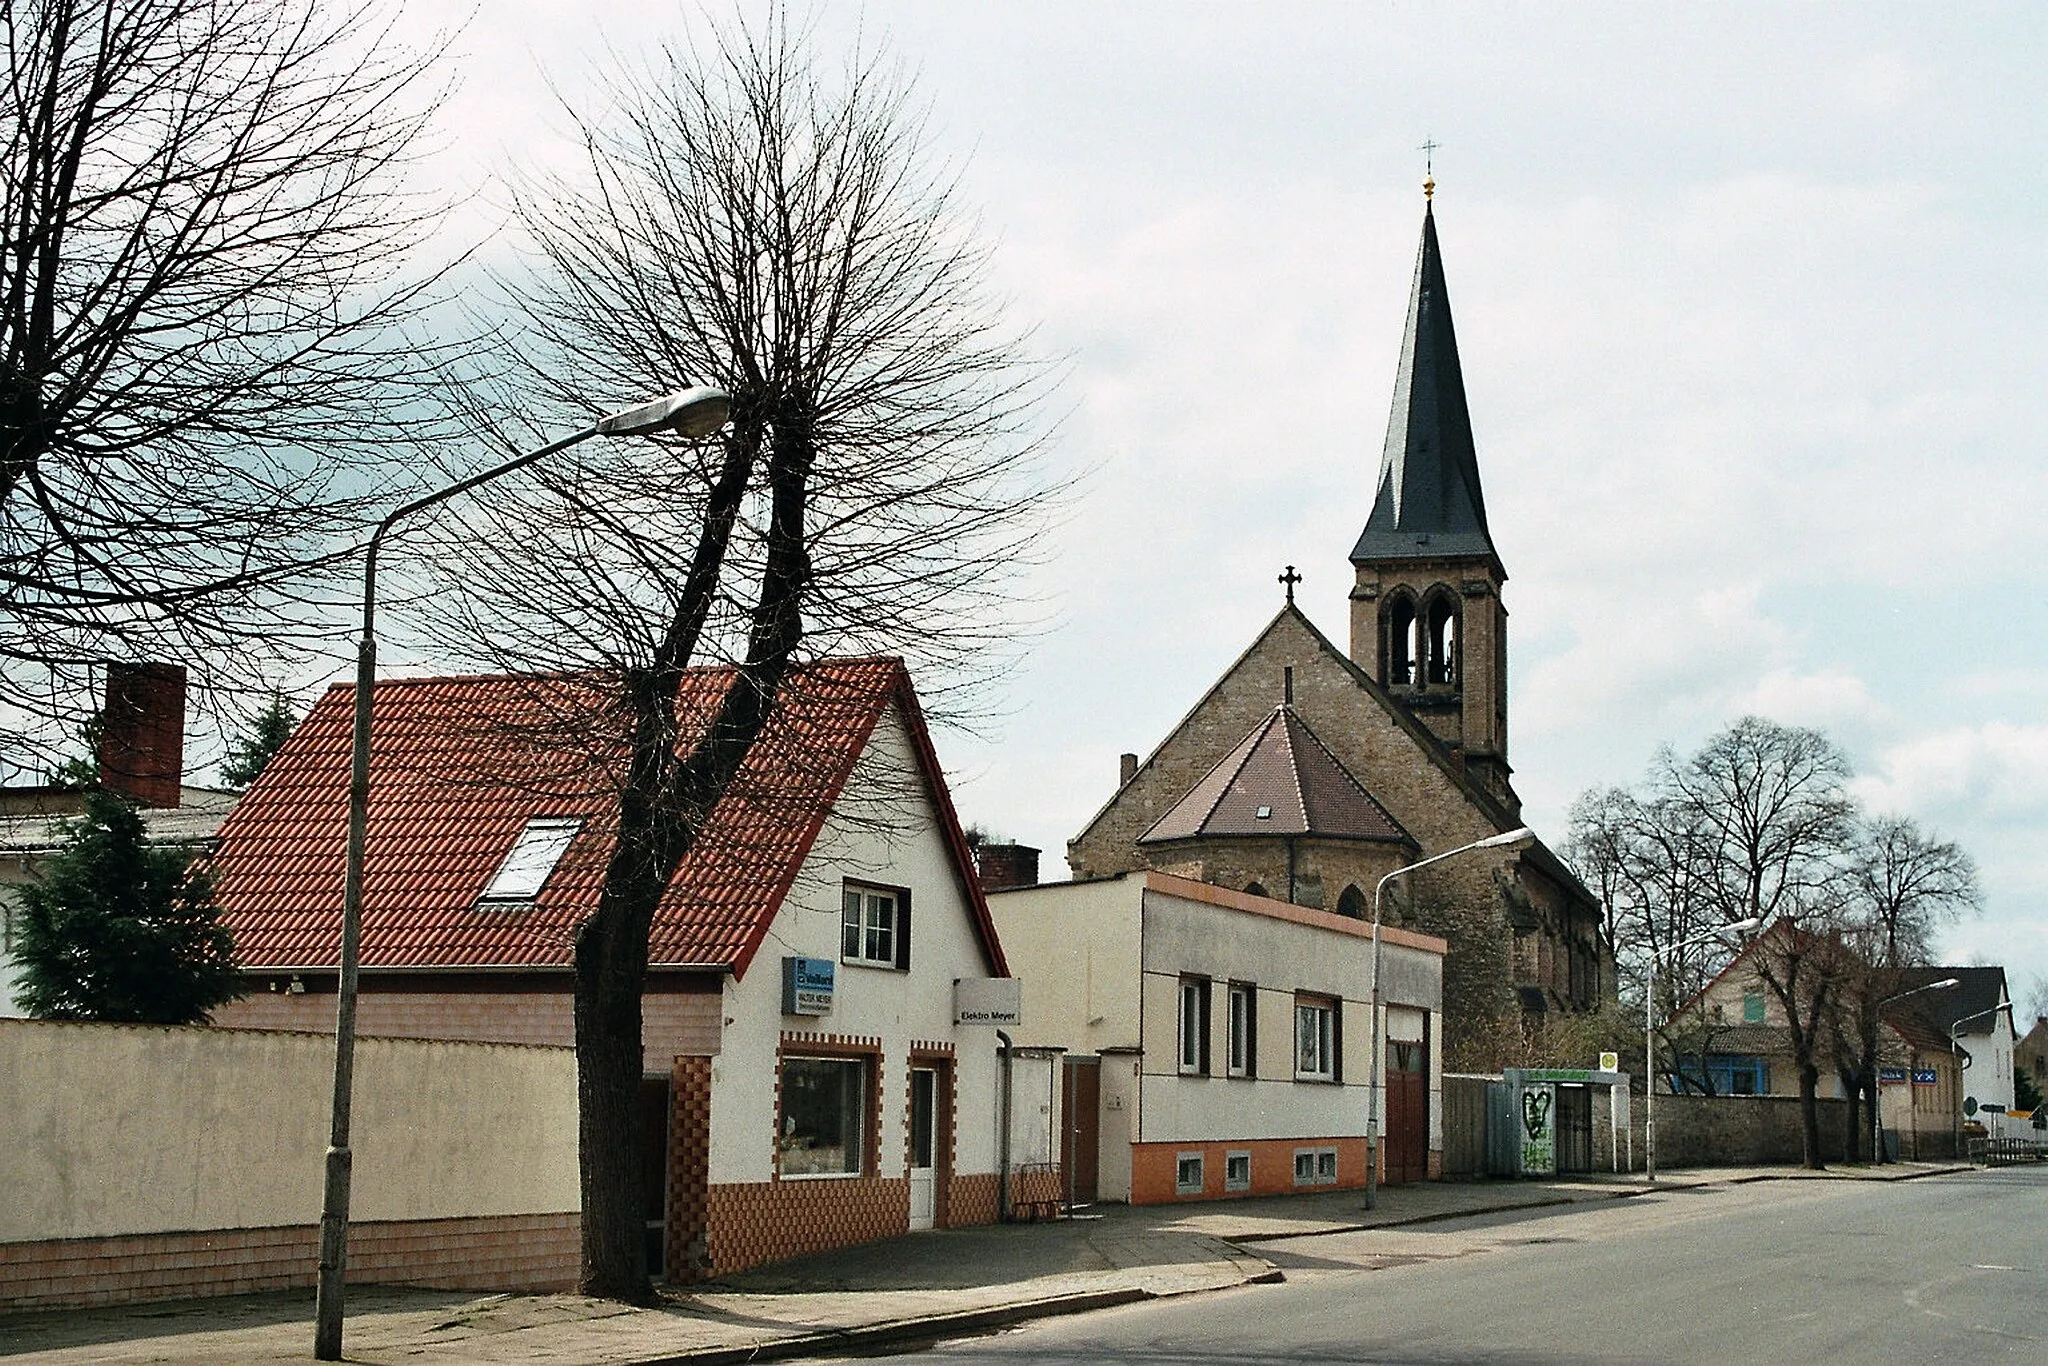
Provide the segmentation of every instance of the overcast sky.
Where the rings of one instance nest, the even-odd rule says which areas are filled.
[[[1945,939],[1952,960],[2004,962],[2018,991],[2048,971],[2048,644],[2044,644],[2048,269],[2048,12],[2037,6],[1199,4],[877,3],[832,6],[818,24],[822,52],[882,41],[916,71],[933,136],[997,244],[997,283],[1044,352],[1069,360],[1058,463],[1094,470],[1035,585],[1057,623],[1004,681],[998,734],[940,738],[962,815],[1041,848],[1057,877],[1066,841],[1112,793],[1120,751],[1149,752],[1280,606],[1279,570],[1300,566],[1302,607],[1341,645],[1346,639],[1347,552],[1370,506],[1421,213],[1422,141],[1435,140],[1438,220],[1493,535],[1511,577],[1511,756],[1528,818],[1554,844],[1580,790],[1638,779],[1659,743],[1688,747],[1747,712],[1825,728],[1854,758],[1860,796],[1962,842],[1980,861],[1988,905]],[[726,6],[682,7],[663,0],[492,0],[460,37],[441,174],[487,217],[491,168],[559,155],[561,122],[542,75],[577,103],[606,41],[624,51],[698,30]],[[461,17],[466,0],[413,4],[407,23]]]

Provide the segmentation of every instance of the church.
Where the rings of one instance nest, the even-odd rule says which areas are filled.
[[[1119,789],[1067,848],[1076,880],[1146,869],[1369,920],[1376,883],[1391,871],[1522,825],[1509,759],[1506,571],[1490,534],[1433,211],[1433,183],[1425,183],[1425,213],[1382,461],[1365,526],[1353,547],[1348,653],[1324,635],[1294,604],[1292,565],[1282,577],[1287,599],[1277,615],[1146,759],[1124,755]],[[1451,1071],[1498,1067],[1524,1032],[1556,1013],[1591,1011],[1613,996],[1613,973],[1597,900],[1540,840],[1451,858],[1390,884],[1382,922],[1441,937],[1450,946],[1444,967],[1445,1059]]]

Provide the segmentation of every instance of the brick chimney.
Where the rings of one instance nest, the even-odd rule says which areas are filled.
[[[102,783],[111,790],[125,794],[145,807],[175,807],[180,805],[186,672],[180,665],[109,663],[98,758]]]
[[[977,863],[981,886],[984,891],[996,891],[1014,888],[1036,886],[1039,880],[1038,866],[1040,853],[1039,849],[1015,843],[993,844],[984,842],[977,851]]]
[[[1134,753],[1127,752],[1120,755],[1119,768],[1120,777],[1119,786],[1128,785],[1136,775],[1138,767],[1138,756]]]

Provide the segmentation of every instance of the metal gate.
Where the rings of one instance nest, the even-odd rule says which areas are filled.
[[[1557,1169],[1560,1174],[1580,1174],[1593,1172],[1592,1088],[1586,1085],[1562,1084],[1557,1087]]]

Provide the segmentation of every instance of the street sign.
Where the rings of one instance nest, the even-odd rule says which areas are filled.
[[[1979,1110],[1979,1104],[1974,1097],[1966,1097],[1963,1107],[1964,1114],[1967,1116],[1974,1116]]]

